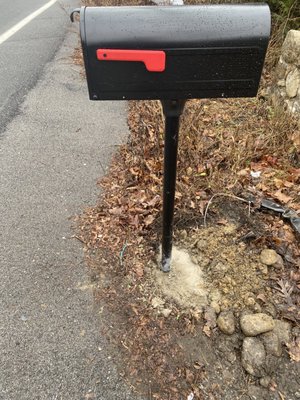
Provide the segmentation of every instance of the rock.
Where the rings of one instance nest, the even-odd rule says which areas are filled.
[[[221,262],[218,262],[216,265],[212,266],[212,270],[216,277],[221,278],[223,278],[228,270],[228,265]]]
[[[217,324],[220,330],[224,333],[228,335],[232,335],[234,333],[235,329],[235,323],[234,316],[232,311],[222,311],[218,317],[217,320]]]
[[[163,309],[161,312],[162,315],[166,318],[168,318],[172,312],[172,309]]]
[[[262,309],[260,305],[259,304],[255,302],[255,303],[252,308],[253,308],[253,310],[257,313],[261,313]]]
[[[270,384],[272,379],[271,378],[270,376],[265,376],[261,378],[259,382],[262,387],[267,388],[268,388]]]
[[[280,357],[282,353],[282,348],[281,343],[277,335],[274,331],[267,332],[263,334],[260,336],[263,342],[267,353],[275,356]]]
[[[258,314],[247,315],[243,315],[240,320],[241,329],[246,336],[256,336],[262,333],[264,333],[273,330],[275,325],[274,321],[272,317],[266,314],[262,313],[256,313]]]
[[[240,318],[242,318],[244,316],[249,315],[253,315],[253,311],[251,309],[247,308],[243,308],[240,313]]]
[[[268,303],[266,304],[265,304],[263,308],[263,312],[268,314],[272,316],[274,318],[275,318],[277,313],[276,308],[272,303]]]
[[[266,356],[265,349],[263,344],[259,338],[250,337],[246,337],[243,342],[242,349],[242,364],[244,369],[251,375],[258,377],[263,377],[263,367],[265,362]]]
[[[284,264],[283,259],[278,253],[277,255],[277,259],[276,263],[272,265],[272,269],[273,268],[281,270],[284,268]]]
[[[231,364],[234,364],[235,363],[237,358],[235,353],[233,352],[229,352],[231,353],[227,353],[226,356],[227,361]]]
[[[292,30],[288,32],[288,33],[282,47],[282,53],[275,72],[276,79],[276,83],[270,90],[271,94],[270,96],[271,100],[275,106],[282,106],[289,112],[293,114],[300,114],[300,31]],[[282,268],[284,264],[280,264],[276,267]]]
[[[277,65],[275,73],[278,80],[285,80],[287,73],[289,65],[283,60],[282,55],[279,59],[278,65]]]
[[[255,302],[255,299],[252,297],[247,297],[249,298],[245,299],[245,305],[248,306],[254,306]]]
[[[289,98],[293,98],[296,97],[298,90],[298,89],[300,86],[300,72],[299,72],[296,67],[293,71],[288,74],[286,81],[286,92]]]
[[[266,390],[261,387],[260,387],[253,385],[249,385],[248,388],[248,398],[250,398],[252,400],[265,400],[267,399],[267,395]]]
[[[294,64],[300,67],[300,31],[295,30],[291,30],[288,32],[282,47],[282,57],[287,63]]]
[[[263,249],[260,255],[260,259],[262,263],[268,266],[270,266],[274,264],[278,261],[278,255],[274,250],[270,249]]]
[[[263,276],[264,275],[268,275],[268,266],[264,264],[262,264],[258,266],[259,269]]]
[[[275,324],[273,332],[277,335],[280,343],[284,343],[285,344],[291,341],[292,335],[291,329],[291,325],[288,322],[280,320],[274,320],[274,324]]]
[[[294,99],[290,100],[286,100],[287,107],[288,111],[289,111],[294,114],[300,114],[300,91],[299,89],[298,96],[298,97]],[[299,96],[299,100],[298,98]]]

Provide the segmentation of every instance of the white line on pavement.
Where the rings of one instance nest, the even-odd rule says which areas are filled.
[[[49,8],[55,3],[58,1],[56,0],[50,0],[50,1],[26,17],[11,28],[7,30],[7,31],[0,35],[0,45],[25,26],[35,18]]]

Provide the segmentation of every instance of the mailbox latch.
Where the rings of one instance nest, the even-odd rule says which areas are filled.
[[[114,49],[97,49],[97,59],[101,61],[119,61],[140,62],[144,62],[146,69],[150,72],[162,72],[165,70],[166,56],[165,52],[160,50],[136,50]]]

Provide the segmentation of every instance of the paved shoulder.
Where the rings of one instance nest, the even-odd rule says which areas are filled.
[[[101,172],[101,164],[106,165],[114,148],[127,134],[125,103],[89,102],[86,85],[70,58],[78,38],[76,34],[70,32],[61,49],[48,67],[35,88],[31,90],[21,108],[21,114],[14,118],[0,140],[0,184],[1,188],[0,207],[0,355],[1,362],[0,377],[0,400],[75,400],[79,399],[122,400],[134,398],[120,381],[110,356],[108,343],[100,335],[102,324],[99,314],[95,308],[80,244],[71,238],[70,216],[79,211],[81,206],[95,201],[97,194],[96,181]]]

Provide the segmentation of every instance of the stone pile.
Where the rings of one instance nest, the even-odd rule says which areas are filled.
[[[282,104],[292,113],[300,113],[300,31],[296,30],[290,30],[287,35],[282,47],[281,55],[279,61],[276,71],[276,81],[273,88],[272,99],[275,104]]]

